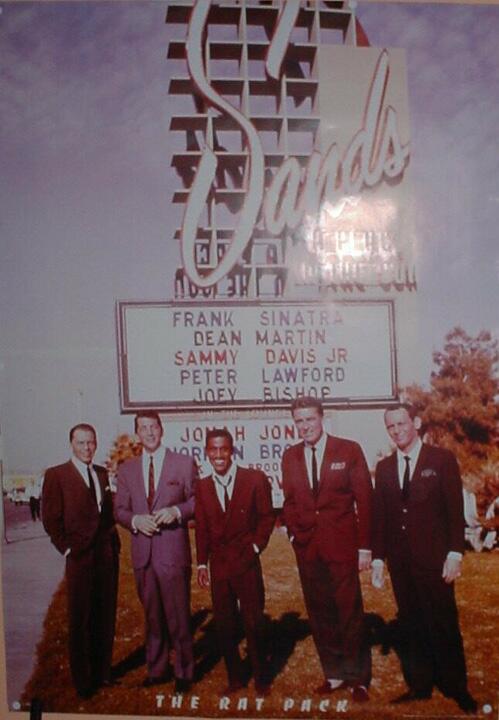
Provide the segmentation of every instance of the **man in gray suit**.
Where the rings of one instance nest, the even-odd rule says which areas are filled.
[[[138,413],[135,419],[135,431],[144,447],[141,455],[122,464],[119,469],[115,508],[115,519],[124,527],[132,532],[131,554],[138,594],[144,608],[146,625],[146,657],[148,673],[143,682],[144,688],[166,682],[170,679],[169,656],[171,647],[175,650],[175,692],[187,692],[192,681],[194,664],[190,620],[190,596],[191,556],[187,524],[194,511],[194,482],[196,475],[196,468],[192,457],[169,451],[162,444],[163,429],[159,414],[146,411]]]

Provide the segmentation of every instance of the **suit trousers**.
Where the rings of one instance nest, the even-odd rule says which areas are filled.
[[[118,553],[108,540],[102,543],[98,542],[83,553],[76,555],[70,553],[66,559],[66,574],[69,626],[69,654],[71,674],[76,690],[84,692],[110,679],[115,623],[118,580]]]
[[[411,567],[408,561],[407,564],[390,568],[392,584],[398,608],[398,616],[401,633],[402,670],[407,684],[416,692],[426,693],[432,690],[434,683],[447,696],[464,694],[467,688],[466,667],[463,646],[454,594],[454,585],[445,583],[439,570],[428,570]]]
[[[371,656],[364,632],[364,614],[357,562],[327,562],[316,555],[314,559],[297,557],[297,562],[307,611],[313,638],[315,643],[325,678],[341,679],[353,685],[359,684],[368,687],[371,679]]]
[[[156,567],[150,562],[146,567],[134,569],[138,595],[144,608],[146,627],[146,658],[149,677],[161,677],[169,674],[169,657],[171,648],[175,650],[174,670],[176,679],[193,680],[194,663],[190,611],[190,592],[191,568],[186,566],[164,566]]]
[[[241,660],[238,647],[239,611],[242,620],[247,642],[247,646],[255,683],[262,684],[266,683],[265,673],[266,656],[264,622],[264,604],[265,600],[264,587],[260,562],[259,561],[243,572],[225,579],[212,579],[211,586],[214,618],[219,645],[226,664],[229,683],[244,682]]]

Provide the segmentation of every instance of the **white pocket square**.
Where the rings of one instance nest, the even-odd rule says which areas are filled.
[[[331,463],[330,469],[334,471],[335,470],[344,470],[346,466],[346,462],[335,462]]]

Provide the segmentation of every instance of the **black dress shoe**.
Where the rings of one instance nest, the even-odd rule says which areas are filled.
[[[418,692],[410,690],[397,697],[390,701],[392,705],[393,704],[402,704],[408,702],[416,701],[420,701],[430,699],[432,695],[431,691],[429,692]]]
[[[147,688],[167,683],[170,678],[166,675],[156,677],[152,676],[148,676],[144,679],[142,683],[142,687]]]
[[[175,678],[174,691],[176,694],[180,694],[189,692],[192,684],[191,680],[183,678]]]
[[[464,693],[455,696],[453,698],[460,708],[462,710],[466,713],[476,713],[478,706],[476,700],[468,693]]]
[[[348,687],[348,684],[344,681],[340,684],[333,688],[326,678],[323,683],[314,689],[314,693],[319,694],[329,694]]]

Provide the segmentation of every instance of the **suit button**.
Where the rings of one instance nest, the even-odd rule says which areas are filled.
[[[316,515],[319,515],[319,511],[317,509],[315,512]]]
[[[406,526],[404,525],[402,525],[402,530],[405,530],[406,528]]]
[[[403,508],[403,512],[404,514],[407,513],[407,508]]]

